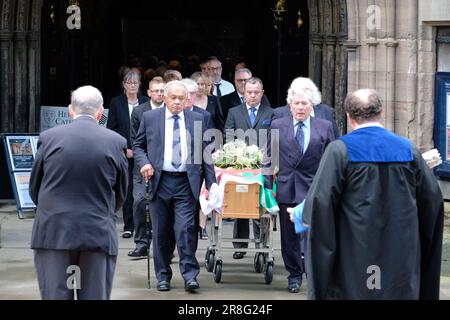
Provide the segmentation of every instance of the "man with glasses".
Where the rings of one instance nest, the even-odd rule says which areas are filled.
[[[208,58],[208,73],[213,82],[214,87],[213,90],[213,94],[219,98],[235,91],[233,84],[223,79],[222,78],[222,64],[217,57],[213,56]]]
[[[155,271],[158,282],[157,291],[167,291],[171,289],[172,270],[170,266],[171,247],[170,238],[172,229],[175,234],[179,257],[180,272],[185,282],[185,290],[194,291],[200,288],[197,278],[200,268],[196,255],[197,243],[197,226],[198,208],[197,204],[202,184],[204,179],[208,191],[216,180],[213,165],[206,163],[202,157],[207,143],[201,143],[205,128],[202,115],[184,109],[187,101],[188,90],[185,84],[180,81],[170,81],[164,88],[164,102],[166,107],[144,113],[142,121],[133,146],[136,163],[145,181],[151,180],[152,189],[150,193],[150,209],[153,227],[153,254]],[[198,133],[193,131],[197,126],[202,130]]]
[[[133,174],[133,196],[134,200],[133,205],[133,216],[135,231],[134,235],[135,249],[129,252],[127,256],[134,257],[147,257],[149,245],[151,244],[147,243],[145,214],[146,210],[145,203],[146,187],[142,177],[137,166],[134,167]],[[134,143],[144,112],[164,107],[163,98],[165,82],[162,77],[156,76],[149,83],[149,88],[147,93],[151,100],[134,108],[131,115],[131,130],[130,134],[132,143]],[[151,221],[150,223],[150,231],[151,229]]]

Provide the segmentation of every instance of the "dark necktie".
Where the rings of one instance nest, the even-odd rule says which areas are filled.
[[[305,125],[301,122],[298,122],[297,125],[296,139],[298,143],[300,151],[300,152],[303,156],[304,148],[304,134],[302,128]]]
[[[251,107],[250,118],[251,125],[253,128],[256,118],[256,109],[255,107]]]
[[[218,83],[214,85],[216,85],[216,95],[219,99],[222,95],[221,93],[220,86],[222,84]]]
[[[180,117],[177,115],[173,115],[174,122],[173,127],[173,143],[172,147],[173,151],[172,156],[172,166],[176,169],[178,169],[181,165],[181,149],[180,132],[180,128],[179,123],[178,121]]]

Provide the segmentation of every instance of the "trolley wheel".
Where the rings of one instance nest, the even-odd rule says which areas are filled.
[[[209,255],[209,257],[207,261],[206,268],[208,272],[212,272],[214,267],[214,259],[215,255],[214,251],[211,251]]]
[[[211,247],[208,247],[205,254],[204,263],[206,269],[208,269],[209,261],[209,259],[210,255],[213,251]]]
[[[267,267],[264,274],[265,282],[266,284],[270,284],[272,282],[273,278],[273,265],[272,263],[268,263]]]
[[[262,253],[256,253],[255,255],[254,262],[254,266],[255,272],[260,273],[263,271],[264,263],[264,257]]]
[[[221,279],[222,271],[222,261],[218,260],[217,262],[216,260],[216,265],[213,276],[216,283],[220,283]]]
[[[206,251],[204,261],[205,268],[209,267],[208,266],[209,257],[211,250],[209,247]]]

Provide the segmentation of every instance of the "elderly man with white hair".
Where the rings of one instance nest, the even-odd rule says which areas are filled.
[[[69,112],[74,121],[70,124],[49,129],[41,133],[38,143],[38,148],[31,175],[29,187],[30,195],[37,207],[31,239],[31,247],[34,251],[34,261],[42,299],[69,300],[75,298],[75,289],[78,299],[109,299],[111,292],[118,251],[118,242],[116,230],[116,213],[125,201],[128,182],[127,141],[117,133],[98,125],[103,109],[103,99],[100,91],[91,86],[85,86],[75,90],[72,94]]]
[[[319,90],[312,80],[308,78],[304,77],[298,77],[293,80],[291,84],[289,89],[293,89],[297,90],[306,89],[310,90],[312,94],[312,100],[313,108],[311,112],[311,116],[327,120],[331,122],[333,126],[334,134],[336,138],[340,136],[339,130],[336,123],[335,116],[335,110],[331,107],[326,104],[322,103],[322,98],[321,94]],[[279,107],[274,110],[274,119],[285,117],[291,115],[291,113],[289,105],[284,105],[286,106]]]
[[[328,144],[335,139],[332,129],[332,124],[328,121],[310,116],[313,103],[313,96],[312,91],[302,87],[291,86],[286,99],[290,108],[290,116],[277,119],[272,121],[267,147],[267,157],[263,163],[266,168],[279,167],[276,173],[277,183],[276,199],[280,209],[281,249],[284,264],[288,274],[288,291],[292,293],[298,293],[302,284],[302,274],[305,273],[302,256],[306,255],[306,237],[295,233],[294,225],[290,220],[287,209],[293,203],[299,203],[304,200],[318,168],[322,156]],[[272,189],[274,178],[272,172],[265,172],[265,188]],[[277,151],[279,155],[279,162],[275,163],[271,161],[272,157]],[[279,139],[275,133],[278,129]]]

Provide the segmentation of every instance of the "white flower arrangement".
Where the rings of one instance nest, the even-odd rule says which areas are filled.
[[[220,168],[243,169],[259,169],[261,165],[263,154],[261,150],[255,145],[247,146],[245,142],[237,139],[232,142],[225,144],[222,149],[215,152],[212,156],[215,165]]]

